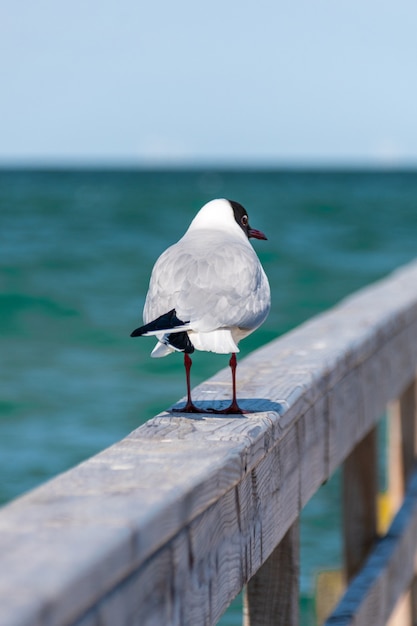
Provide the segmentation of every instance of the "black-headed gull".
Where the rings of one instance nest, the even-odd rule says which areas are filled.
[[[155,335],[158,341],[150,356],[162,357],[176,351],[184,352],[187,388],[187,402],[180,412],[205,413],[193,404],[191,397],[190,375],[191,361],[190,355],[195,349],[232,355],[229,363],[232,373],[233,394],[231,406],[223,410],[208,410],[215,413],[242,413],[236,399],[236,355],[239,341],[254,331],[265,321],[270,309],[270,287],[264,270],[248,238],[267,239],[263,233],[250,227],[247,212],[242,205],[234,201],[216,198],[203,206],[192,221],[184,236],[161,255],[153,268],[143,313],[144,325],[131,333],[132,337]]]

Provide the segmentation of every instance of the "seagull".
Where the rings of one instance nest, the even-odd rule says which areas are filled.
[[[183,352],[186,376],[187,402],[183,408],[173,410],[189,413],[208,413],[237,414],[245,412],[238,405],[236,395],[236,375],[238,343],[255,330],[265,321],[270,309],[270,288],[266,274],[248,238],[267,240],[261,231],[250,228],[247,210],[235,200],[215,199],[204,205],[195,216],[183,237],[163,252],[154,265],[143,312],[144,325],[134,330],[130,337],[155,336],[158,342],[151,353],[151,357],[163,357],[175,352]],[[190,355],[194,350],[209,351],[221,354],[232,354],[229,363],[232,375],[232,402],[226,409],[218,410],[213,409],[203,410],[195,406],[191,397],[190,373],[192,362]]]

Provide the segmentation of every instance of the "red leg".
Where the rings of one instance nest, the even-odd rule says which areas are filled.
[[[232,377],[232,402],[227,408],[223,409],[209,409],[209,413],[220,414],[244,414],[248,412],[241,409],[237,403],[236,392],[236,373],[237,363],[236,354],[232,353],[229,363],[231,369]]]
[[[200,413],[204,412],[197,408],[193,403],[191,397],[191,393],[190,372],[192,364],[192,360],[188,353],[184,353],[184,363],[186,374],[187,396],[187,401],[186,405],[182,408],[177,408],[171,409],[175,412]]]
[[[236,354],[234,353],[233,352],[229,362],[229,365],[231,369],[232,375],[232,404],[236,404],[237,406],[236,389],[236,375],[237,361]]]
[[[229,363],[232,375],[232,402],[226,409],[205,409],[207,410],[200,409],[193,404],[191,397],[191,393],[190,372],[192,364],[191,358],[188,353],[184,353],[184,364],[186,372],[187,396],[187,404],[182,408],[173,408],[172,412],[198,413],[202,414],[206,413],[213,414],[243,414],[248,413],[248,411],[242,410],[237,403],[236,392],[236,373],[237,363],[236,354],[232,353]]]
[[[232,401],[229,407],[223,410],[224,413],[228,414],[241,413],[239,414],[246,413],[239,406],[237,402],[236,391],[236,373],[237,363],[236,354],[232,353],[229,363],[231,369],[232,377]]]

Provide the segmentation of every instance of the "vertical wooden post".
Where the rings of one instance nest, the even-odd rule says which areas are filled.
[[[377,491],[377,431],[374,427],[353,450],[344,463],[343,480],[343,489],[344,541],[346,578],[348,582],[360,569],[375,541],[376,535],[377,513],[376,505]]]
[[[416,379],[406,389],[401,396],[399,402],[400,410],[402,441],[402,458],[404,482],[405,488],[412,472],[416,456],[416,431],[417,409],[417,403],[416,399],[417,393],[417,388]]]
[[[399,399],[389,405],[389,420],[388,424],[389,428],[388,474],[389,484],[389,494],[392,502],[394,515],[401,504],[403,499],[408,479],[411,474],[415,460],[416,454],[416,422],[417,418],[416,395],[416,383],[414,380],[404,391]]]
[[[387,465],[387,473],[388,483],[387,487],[389,503],[389,510],[391,521],[399,509],[403,500],[405,487],[404,480],[404,472],[402,456],[402,421],[400,400],[389,403],[388,410],[387,436],[388,442]]]
[[[389,451],[388,456],[389,460],[388,469],[390,499],[394,515],[400,505],[404,497],[408,480],[411,474],[416,458],[417,410],[417,388],[415,379],[404,391],[398,400],[389,406]],[[389,626],[405,626],[417,623],[417,581],[415,577],[410,589],[399,602],[389,621]]]
[[[245,591],[244,606],[244,617],[243,622],[244,626],[297,626],[299,622],[299,520],[297,520],[288,531],[280,543],[254,576],[250,580]]]

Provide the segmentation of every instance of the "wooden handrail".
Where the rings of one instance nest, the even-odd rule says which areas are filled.
[[[399,397],[415,378],[417,366],[417,262],[346,299],[339,305],[248,356],[239,363],[238,394],[242,407],[257,412],[243,416],[185,416],[164,412],[115,445],[4,507],[0,512],[0,624],[9,626],[118,624],[214,625],[235,595],[249,582],[245,608],[245,624],[252,626],[264,624],[297,624],[298,574],[298,519],[301,509],[320,486],[374,428],[389,401]],[[200,406],[216,404],[230,395],[229,373],[223,371],[194,389],[193,396]]]

